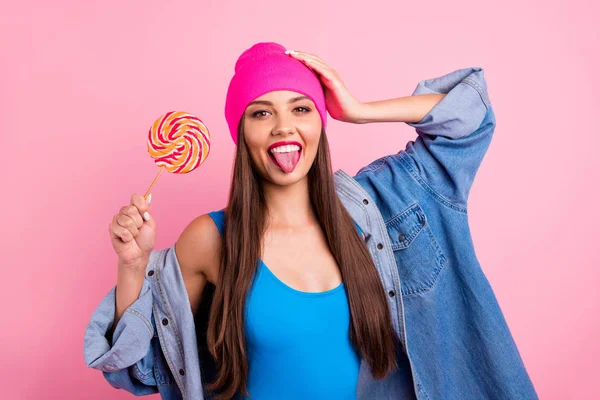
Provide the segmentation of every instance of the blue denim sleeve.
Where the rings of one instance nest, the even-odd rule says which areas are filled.
[[[159,345],[153,341],[159,341],[154,321],[154,318],[151,319],[154,330],[154,336],[146,354],[143,358],[127,368],[111,372],[103,371],[104,378],[115,388],[125,390],[133,394],[138,396],[154,394],[160,392],[155,374],[155,348],[159,348]]]
[[[112,338],[108,333],[114,321],[114,316],[116,305],[116,285],[111,289],[94,311],[86,328],[84,339],[84,358],[88,367],[101,370],[106,380],[115,388],[121,388],[134,394],[139,395],[158,393],[157,383],[153,375],[154,355],[151,341],[155,334],[155,327],[152,316],[152,293],[149,280],[145,279],[138,299],[126,310],[116,326]]]
[[[495,127],[495,117],[492,109],[482,68],[472,67],[457,70],[436,78],[424,80],[418,83],[413,95],[440,93],[447,95],[427,113],[420,122],[407,124],[416,128],[418,138],[408,143],[404,152],[410,156],[414,172],[424,184],[447,200],[462,207],[466,207],[469,192],[478,169],[489,146]]]

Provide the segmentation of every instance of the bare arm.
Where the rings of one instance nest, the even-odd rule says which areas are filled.
[[[220,260],[221,238],[216,226],[207,213],[195,219],[184,229],[175,246],[176,254],[188,295],[192,311],[195,316],[201,302],[203,291],[209,276],[215,276]],[[127,308],[131,306],[139,297],[145,277],[147,261],[135,266],[122,265],[119,261],[116,294],[116,300],[115,319],[110,331],[110,338],[118,322]]]
[[[140,293],[145,277],[145,271],[147,262],[134,267],[124,266],[120,260],[118,263],[118,271],[117,284],[115,293],[116,299],[115,318],[109,334],[111,337],[118,322],[123,315],[126,309],[132,305],[139,297]]]
[[[360,109],[356,123],[361,124],[375,122],[410,122],[415,123],[420,121],[446,94],[422,94],[386,100],[371,102],[361,103]]]
[[[202,299],[202,294],[207,281],[214,283],[220,263],[221,247],[221,238],[218,229],[211,218],[208,214],[204,214],[192,221],[183,231],[176,244],[176,254],[180,267],[188,295],[192,312],[195,316]]]

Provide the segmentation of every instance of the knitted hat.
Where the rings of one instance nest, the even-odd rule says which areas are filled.
[[[288,90],[300,93],[310,98],[314,103],[321,117],[323,128],[325,130],[327,113],[323,89],[319,79],[314,72],[297,59],[285,54],[286,49],[282,45],[272,42],[261,42],[244,51],[238,59],[235,65],[235,73],[229,85],[225,108],[225,115],[233,141],[237,145],[239,123],[248,104],[257,98],[269,92],[277,90]]]

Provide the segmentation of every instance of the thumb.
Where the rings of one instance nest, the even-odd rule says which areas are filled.
[[[147,201],[147,211],[142,215],[146,225],[147,224],[153,231],[156,227],[156,222],[153,217],[152,212],[152,210],[150,204],[152,199],[152,195],[151,192],[148,196]]]
[[[153,214],[149,211],[147,212],[149,217],[147,221],[145,219],[145,224],[148,225],[154,232],[156,229],[156,222],[152,215]]]

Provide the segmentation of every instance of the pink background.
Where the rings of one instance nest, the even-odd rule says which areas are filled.
[[[598,30],[591,28],[600,12],[597,1],[506,1],[499,5],[482,2],[315,1],[292,2],[174,1],[105,1],[5,2],[0,17],[0,129],[3,165],[0,225],[2,249],[2,329],[0,375],[3,380],[3,399],[126,399],[132,395],[112,388],[97,370],[87,368],[82,357],[84,329],[94,308],[116,282],[116,262],[107,229],[112,217],[134,192],[143,194],[158,171],[146,151],[146,133],[153,120],[168,110],[184,110],[198,115],[209,127],[213,139],[210,157],[201,168],[186,176],[163,174],[153,192],[153,211],[158,223],[157,248],[170,247],[193,217],[225,206],[234,152],[223,113],[226,90],[238,55],[257,41],[277,41],[288,48],[317,54],[338,71],[353,94],[363,102],[410,95],[420,80],[436,77],[464,67],[483,66],[497,120],[496,133],[470,194],[470,222],[477,255],[494,289],[541,399],[596,399],[600,331],[598,290],[600,259],[598,248],[600,214],[598,200],[600,131],[596,117],[600,105]],[[329,133],[335,166],[351,174],[377,157],[397,152],[416,136],[414,129],[403,123],[352,125],[330,119]]]

